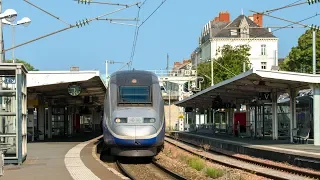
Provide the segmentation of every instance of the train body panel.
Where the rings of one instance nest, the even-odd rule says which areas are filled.
[[[125,156],[154,156],[163,148],[165,128],[164,109],[164,105],[161,93],[161,89],[156,75],[150,72],[144,71],[122,71],[112,74],[111,76],[105,99],[103,124],[102,122],[105,147],[110,151],[112,155]]]

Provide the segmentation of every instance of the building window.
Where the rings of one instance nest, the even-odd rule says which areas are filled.
[[[266,46],[267,45],[263,44],[261,46],[261,55],[266,55]]]
[[[267,63],[268,62],[261,62],[261,69],[266,69]]]

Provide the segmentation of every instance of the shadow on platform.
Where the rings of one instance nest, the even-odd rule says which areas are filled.
[[[51,139],[40,140],[27,142],[29,143],[34,143],[51,142],[83,142],[88,141],[92,139],[96,138],[102,135],[102,133],[100,132],[90,132],[88,133],[80,133],[75,135],[69,136],[62,136],[54,137]]]

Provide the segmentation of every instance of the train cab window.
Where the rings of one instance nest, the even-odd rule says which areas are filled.
[[[146,86],[123,86],[119,87],[119,103],[125,103],[123,104],[130,103],[151,103],[151,98],[150,87]]]

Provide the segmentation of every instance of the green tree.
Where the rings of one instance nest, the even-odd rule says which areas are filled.
[[[287,56],[282,64],[280,64],[280,69],[286,71],[288,71],[310,73],[312,72],[312,60],[313,56],[312,41],[313,36],[312,34],[312,30],[306,30],[306,32],[299,37],[297,46],[293,47],[292,48],[288,56]],[[320,61],[319,63],[320,57],[320,45],[320,32],[316,32],[316,44],[317,48],[316,50],[317,64],[317,69],[319,69],[320,67]]]
[[[16,61],[14,62],[19,63],[25,64],[24,65],[28,71],[37,71],[39,70],[33,67],[35,66],[33,66],[27,62],[19,59],[14,60]],[[5,60],[6,63],[12,63],[12,60]]]
[[[243,62],[245,62],[247,71],[250,67],[250,63],[249,60],[250,52],[249,54],[250,49],[250,45],[240,45],[236,46],[224,45],[223,47],[218,49],[218,53],[221,53],[221,57],[217,58],[218,59],[213,59],[214,63],[213,62],[214,84],[215,84],[233,77],[236,75],[241,74],[243,71]],[[211,63],[210,61],[208,62],[200,63],[197,69],[198,75],[203,77],[204,78],[204,82],[202,83],[201,88],[203,89],[207,88],[211,86]]]

